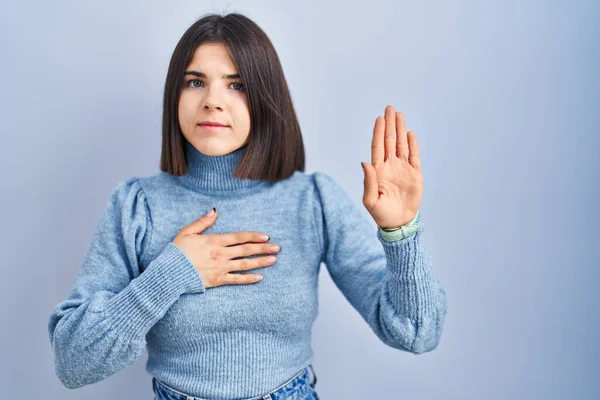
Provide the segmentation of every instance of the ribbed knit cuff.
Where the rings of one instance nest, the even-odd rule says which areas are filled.
[[[406,238],[393,242],[386,241],[377,230],[377,237],[383,245],[390,277],[388,285],[390,301],[397,306],[400,313],[414,321],[420,321],[423,316],[435,312],[433,289],[434,277],[429,258],[422,247],[421,240],[421,230]]]
[[[121,334],[136,339],[142,340],[150,329],[166,312],[177,299],[185,292],[205,292],[204,282],[187,256],[171,241],[157,258],[153,260],[145,270],[126,287],[108,301],[104,310],[107,320],[111,322],[111,328]]]

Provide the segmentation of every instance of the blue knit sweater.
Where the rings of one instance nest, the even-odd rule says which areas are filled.
[[[56,375],[67,388],[76,388],[103,380],[134,362],[147,349],[146,371],[171,387],[197,397],[227,399],[256,396],[274,389],[312,362],[311,332],[318,310],[317,288],[320,265],[324,262],[336,285],[376,335],[390,347],[417,354],[433,350],[439,343],[446,313],[446,292],[433,273],[431,261],[420,242],[423,233],[422,212],[417,233],[393,242],[383,239],[373,220],[367,219],[358,206],[330,176],[322,172],[308,174],[298,171],[288,179],[274,183],[239,179],[232,174],[246,147],[222,156],[206,156],[187,143],[188,174],[177,177],[162,172],[152,176],[124,180],[116,186],[99,221],[88,251],[69,294],[51,313],[48,324]],[[217,220],[203,233],[212,234],[246,231],[266,232],[281,247],[275,266],[239,272],[261,274],[265,279],[255,284],[205,288],[201,277],[186,256],[172,241],[179,230],[204,214],[214,206],[218,211]]]

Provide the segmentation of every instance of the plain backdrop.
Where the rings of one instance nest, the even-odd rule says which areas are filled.
[[[389,103],[405,114],[408,129],[417,133],[426,188],[421,208],[426,230],[422,240],[433,261],[434,272],[447,290],[448,312],[441,343],[435,351],[417,356],[387,347],[377,338],[335,286],[325,268],[321,269],[319,292],[320,306],[312,340],[318,392],[322,399],[598,399],[600,360],[599,219],[600,28],[600,3],[596,1],[347,1],[146,1],[19,1],[3,2],[0,11],[1,253],[0,306],[0,398],[89,399],[151,399],[151,377],[145,372],[146,352],[133,364],[101,382],[74,390],[65,389],[55,375],[47,326],[49,314],[68,293],[112,188],[128,177],[158,173],[163,86],[171,53],[183,32],[205,12],[241,12],[257,22],[271,38],[280,56],[300,121],[307,152],[307,172],[324,171],[332,175],[362,207],[363,177],[360,161],[369,161],[373,123]]]

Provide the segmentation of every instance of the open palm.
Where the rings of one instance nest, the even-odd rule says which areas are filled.
[[[420,165],[419,150],[415,134],[411,131],[407,132],[404,117],[401,112],[396,112],[392,106],[388,105],[385,110],[385,118],[377,117],[374,128],[371,148],[372,158],[371,163],[362,162],[365,173],[364,184],[363,204],[374,219],[378,226],[382,228],[396,228],[409,222],[416,216],[423,194],[424,183]]]

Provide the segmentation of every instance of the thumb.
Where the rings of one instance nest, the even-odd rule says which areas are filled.
[[[363,205],[369,210],[374,206],[378,199],[379,194],[378,192],[377,173],[374,167],[369,163],[365,162],[361,162],[364,172],[364,184]]]
[[[213,224],[217,217],[216,208],[212,208],[208,213],[194,221],[188,225],[183,228],[183,233],[187,235],[192,234],[199,234],[209,227],[209,226]]]

